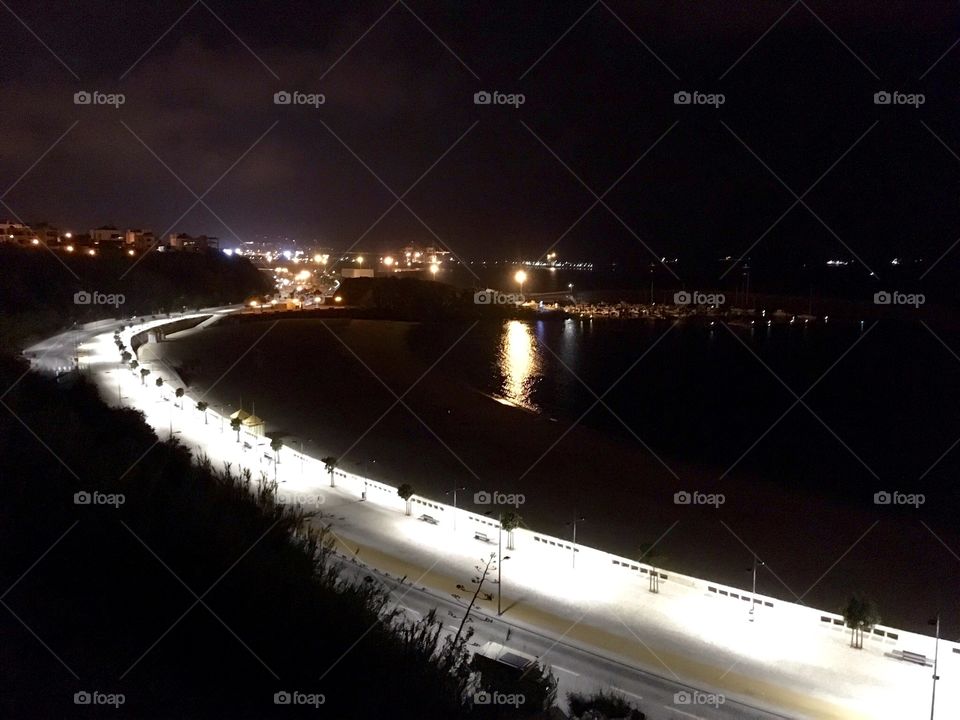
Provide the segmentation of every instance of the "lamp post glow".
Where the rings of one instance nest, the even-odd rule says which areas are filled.
[[[431,264],[430,267],[430,271],[434,279],[439,271],[439,265],[437,264]]]
[[[527,278],[527,275],[525,271],[521,269],[516,272],[514,276],[514,280],[519,284],[521,299],[523,294],[523,285]]]

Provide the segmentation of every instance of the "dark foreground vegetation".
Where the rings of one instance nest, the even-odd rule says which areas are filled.
[[[138,411],[109,409],[98,398],[94,388],[80,379],[71,388],[30,373],[12,360],[0,360],[0,385],[6,391],[0,416],[0,547],[0,594],[0,717],[272,718],[285,717],[453,719],[457,718],[544,717],[555,696],[553,680],[538,668],[523,680],[530,701],[519,709],[470,705],[474,692],[487,686],[469,668],[468,633],[454,642],[439,635],[440,622],[431,616],[413,625],[397,617],[377,579],[344,571],[327,532],[301,512],[275,503],[274,487],[197,462],[176,442],[159,442]],[[324,699],[320,707],[275,704],[276,692]],[[76,693],[86,693],[121,706],[75,704]],[[91,504],[76,503],[82,492],[99,494]]]
[[[244,258],[226,256],[218,252],[194,253],[149,253],[143,257],[129,257],[118,251],[105,250],[96,256],[67,255],[42,248],[0,246],[0,264],[4,277],[0,289],[0,341],[6,347],[17,345],[77,322],[86,322],[102,318],[172,312],[187,308],[243,302],[249,296],[270,291],[270,284],[265,276]],[[75,303],[75,295],[78,291],[123,297],[122,304]]]

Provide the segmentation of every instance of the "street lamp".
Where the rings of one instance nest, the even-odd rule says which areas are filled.
[[[519,285],[521,298],[523,295],[523,285],[527,278],[527,275],[525,271],[521,269],[515,273],[514,279]]]
[[[430,265],[430,271],[435,280],[437,274],[439,271],[439,265],[434,263]]]
[[[585,517],[580,516],[575,518],[572,523],[567,523],[568,525],[572,525],[573,536],[572,567],[575,568],[575,564],[577,548],[577,542],[576,538],[577,534],[577,523],[586,521]]]
[[[456,531],[457,503],[457,492],[461,490],[466,490],[466,486],[455,486],[452,491],[446,491],[445,494],[450,495],[452,494],[453,502],[453,531]]]
[[[756,603],[756,579],[758,563],[761,567],[766,564],[762,561],[759,561],[755,553],[753,557],[752,574],[752,590],[751,605],[749,613],[749,621],[754,622],[754,614]]]
[[[936,628],[935,643],[935,652],[933,665],[931,705],[931,712],[930,716],[931,720],[934,720],[936,684],[939,679],[937,673],[940,630],[940,613],[938,612],[935,620],[931,621],[931,624],[935,624]]]

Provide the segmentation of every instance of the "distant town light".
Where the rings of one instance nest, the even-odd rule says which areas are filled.
[[[303,270],[298,273],[295,277],[296,280],[303,281],[310,279],[312,275],[311,271],[307,270]]]
[[[434,276],[438,273],[439,269],[439,265],[435,264],[431,264],[430,269],[430,271]]]
[[[92,256],[96,256],[96,250],[91,248],[87,252],[88,255]]]
[[[342,301],[342,297],[338,295],[334,297],[334,301],[337,303],[341,303]]]
[[[36,246],[40,244],[40,242],[38,238],[33,238],[31,241],[32,245]]]
[[[358,256],[356,259],[356,263],[360,265],[362,265],[364,261],[364,260],[363,256]]]
[[[128,256],[133,256],[135,255],[135,251],[133,249],[129,249],[127,252]]]
[[[74,246],[72,245],[67,245],[65,248],[66,251],[72,253],[74,250]]]
[[[386,256],[383,260],[383,264],[388,267],[389,267],[393,266],[394,262],[394,258],[391,256]]]
[[[254,307],[255,308],[259,306],[259,305],[258,301],[254,300],[251,300],[249,304],[250,307]]]
[[[67,239],[71,239],[72,238],[72,234],[71,232],[68,232],[64,234]]]
[[[518,270],[514,276],[514,280],[518,283],[522,285],[527,279],[527,273],[523,270]]]

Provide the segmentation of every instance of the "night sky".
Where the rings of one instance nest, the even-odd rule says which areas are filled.
[[[960,9],[956,2],[622,2],[573,3],[373,2],[63,2],[4,0],[0,4],[0,92],[0,215],[82,231],[103,224],[216,235],[225,242],[284,236],[345,248],[386,249],[407,242],[439,242],[463,257],[539,257],[555,244],[561,258],[640,262],[659,256],[693,258],[738,257],[756,243],[750,258],[799,259],[857,258],[877,271],[895,255],[917,255],[932,263],[960,237],[960,126],[957,121]],[[524,93],[522,107],[474,105],[474,92]],[[874,105],[874,92],[923,93],[922,107]],[[123,107],[75,105],[74,92],[123,93]],[[321,107],[274,104],[274,92],[324,93]],[[724,94],[721,107],[674,104],[677,91]],[[956,267],[960,249],[943,259],[944,267]]]

